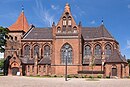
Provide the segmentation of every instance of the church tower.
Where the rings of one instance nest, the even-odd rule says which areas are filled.
[[[8,34],[9,39],[8,37],[7,42],[5,49],[7,49],[5,51],[4,58],[6,58],[8,56],[12,56],[14,52],[15,52],[20,55],[21,49],[21,39],[24,33],[26,33],[29,29],[29,25],[26,18],[24,13],[24,9],[22,5],[22,11],[19,16],[16,22],[10,26],[8,27],[9,31],[9,36]]]

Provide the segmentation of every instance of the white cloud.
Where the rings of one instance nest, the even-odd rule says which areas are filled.
[[[52,5],[51,4],[51,8],[54,10],[57,10],[58,8],[58,6]]]
[[[95,20],[93,20],[89,23],[94,24],[95,24]]]
[[[36,8],[34,8],[34,10],[39,19],[46,25],[44,26],[48,26],[48,27],[52,26],[52,24],[54,20],[54,15],[50,14],[49,9],[48,10],[44,7],[43,9],[43,5],[39,0],[35,0],[36,2]],[[53,7],[53,6],[52,5],[52,7]]]
[[[130,40],[127,40],[127,49],[130,49]]]
[[[130,9],[130,3],[128,6],[128,9]]]

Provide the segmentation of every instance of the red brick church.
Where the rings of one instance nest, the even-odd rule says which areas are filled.
[[[107,30],[103,23],[97,27],[82,27],[81,22],[77,25],[72,15],[69,4],[66,4],[64,10],[63,14],[62,14],[58,23],[57,24],[53,23],[52,27],[46,28],[40,28],[36,27],[33,25],[29,26],[29,25],[22,9],[22,11],[16,22],[9,27],[8,26],[9,32],[9,38],[7,39],[7,43],[5,49],[5,58],[9,58],[7,57],[10,56],[9,63],[8,71],[8,75],[16,75],[18,71],[22,75],[28,75],[26,76],[34,75],[32,76],[41,75],[39,76],[48,75],[63,75],[63,77],[65,73],[66,57],[67,59],[67,73],[70,75],[85,75],[90,76],[92,72],[93,71],[94,76],[101,75],[104,77],[109,76],[109,77],[116,76],[120,78],[126,77],[129,76],[129,69],[128,64],[125,57],[121,55],[119,47],[119,44]],[[92,70],[91,64],[92,65],[94,65]]]

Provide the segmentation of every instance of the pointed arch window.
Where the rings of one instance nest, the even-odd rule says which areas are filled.
[[[44,48],[44,58],[46,58],[50,57],[50,46],[49,45],[45,45]]]
[[[106,45],[105,50],[105,55],[108,59],[110,57],[112,52],[111,47],[110,45]]]
[[[68,26],[71,26],[71,17],[69,15],[68,20]]]
[[[61,32],[61,28],[59,26],[57,29],[57,33],[60,33]]]
[[[101,46],[100,45],[96,45],[95,48],[94,55],[95,53],[95,58],[101,58],[101,52],[102,54],[101,50]]]
[[[24,55],[26,58],[30,58],[30,46],[28,45],[27,44],[24,48]]]
[[[64,15],[63,20],[63,26],[66,26],[66,17]]]
[[[89,58],[90,58],[91,54],[91,47],[88,45],[87,44],[84,48],[84,57]]]
[[[77,27],[75,26],[73,27],[74,33],[77,33]]]
[[[72,64],[72,47],[68,44],[67,44],[63,45],[63,47],[61,49],[61,64],[65,64],[66,60],[67,57],[67,62],[68,64]]]
[[[33,55],[34,53],[34,57],[38,54],[39,57],[39,46],[37,45],[34,46],[34,50],[33,53],[34,51]]]

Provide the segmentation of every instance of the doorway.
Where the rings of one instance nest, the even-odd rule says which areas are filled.
[[[117,68],[112,68],[112,76],[117,76]]]
[[[19,68],[17,67],[13,67],[12,70],[12,75],[17,75],[17,72],[19,72]]]

